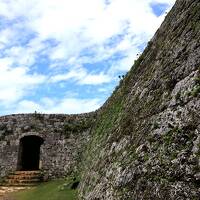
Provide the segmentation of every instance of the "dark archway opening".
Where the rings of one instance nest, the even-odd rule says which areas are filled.
[[[40,152],[40,147],[43,143],[44,141],[41,137],[32,135],[30,136],[26,136],[22,138],[21,138],[20,142],[18,158],[17,170],[25,171],[38,170],[39,170]]]

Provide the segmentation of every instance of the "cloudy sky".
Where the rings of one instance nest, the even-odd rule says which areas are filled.
[[[14,113],[25,113],[37,111],[43,113],[78,113],[92,111],[100,107],[110,95],[119,82],[118,75],[125,74],[130,69],[136,58],[138,53],[142,52],[147,43],[151,38],[163,20],[166,15],[176,0],[64,0],[0,0],[0,115],[4,115]]]

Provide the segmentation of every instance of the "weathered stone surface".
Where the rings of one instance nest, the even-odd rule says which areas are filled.
[[[3,177],[16,170],[18,157],[19,145],[20,139],[24,137],[24,136],[33,135],[39,136],[44,139],[44,143],[41,147],[41,151],[40,160],[41,169],[44,173],[46,179],[61,177],[65,176],[72,171],[76,171],[78,166],[77,162],[79,162],[82,151],[90,136],[90,129],[95,119],[95,113],[82,114],[78,115],[49,115],[39,114],[23,114],[6,116],[0,117],[0,177]]]
[[[85,156],[83,175],[80,191],[80,199],[92,200],[97,199],[121,200],[160,199],[187,200],[192,199],[196,200],[200,198],[200,184],[199,180],[200,164],[200,46],[200,0],[177,0],[175,5],[168,15],[158,31],[148,45],[144,52],[136,62],[131,70],[121,82],[119,86],[101,109],[95,128],[92,131],[92,138]]]
[[[177,0],[176,4],[167,16],[165,20],[140,57],[104,105],[95,113],[79,115],[16,115],[0,117],[0,176],[4,176],[10,171],[14,171],[17,164],[18,147],[20,138],[27,135],[40,135],[45,141],[41,150],[42,168],[47,178],[61,177],[79,168],[82,174],[78,198],[88,200],[166,200],[199,200],[200,193],[200,91],[200,0]]]

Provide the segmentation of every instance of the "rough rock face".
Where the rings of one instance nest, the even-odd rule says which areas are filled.
[[[38,136],[44,140],[41,149],[41,167],[47,179],[65,176],[69,173],[81,169],[82,177],[79,192],[79,198],[87,200],[151,200],[155,199],[190,200],[200,200],[200,194],[200,63],[200,0],[177,0],[175,5],[143,53],[126,76],[120,83],[113,94],[98,112],[78,115],[58,115],[24,114],[0,117],[0,179],[12,171],[16,170],[19,151],[19,144],[22,137],[29,136]]]
[[[17,164],[19,156],[20,148],[20,139],[26,136],[38,136],[44,140],[44,142],[41,146],[40,151],[40,168],[44,173],[45,179],[49,179],[61,177],[65,176],[71,172],[77,170],[81,155],[85,145],[90,137],[90,130],[93,123],[95,119],[95,113],[87,113],[89,114],[71,115],[55,115],[33,114],[23,114],[0,117],[0,178],[5,176],[17,169]]]
[[[92,131],[92,138],[85,153],[84,162],[84,166],[80,191],[80,199],[94,200],[101,199],[110,200],[171,199],[178,200],[191,199],[195,200],[200,199],[200,81],[200,0],[177,0],[175,5],[168,15],[158,31],[148,45],[144,52],[135,63],[131,70],[121,82],[119,86],[101,109],[95,127]]]

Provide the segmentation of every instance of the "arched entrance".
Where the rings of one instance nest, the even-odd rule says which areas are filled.
[[[33,135],[29,136],[26,136],[20,139],[20,143],[18,157],[17,170],[25,171],[38,170],[39,170],[40,152],[40,147],[43,143],[44,141],[41,137]]]

